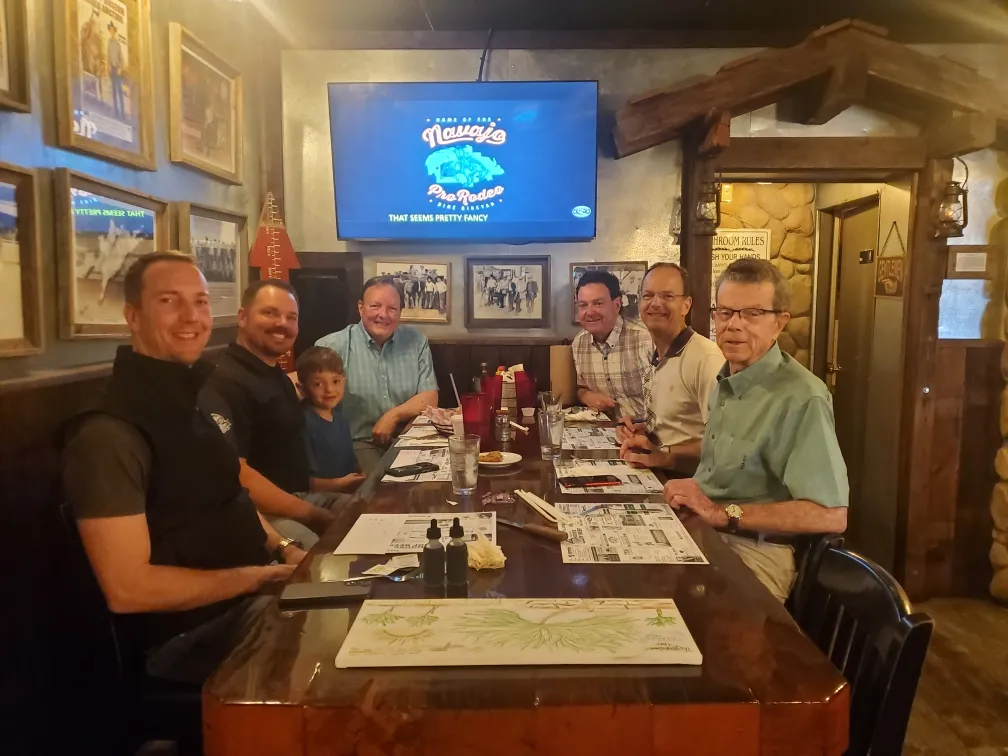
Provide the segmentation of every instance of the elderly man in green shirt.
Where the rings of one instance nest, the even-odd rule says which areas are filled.
[[[713,313],[717,342],[727,360],[710,399],[710,414],[702,440],[700,464],[694,478],[667,482],[663,495],[672,507],[688,509],[714,527],[775,596],[784,601],[796,575],[791,540],[800,533],[842,533],[846,528],[849,489],[846,468],[836,438],[832,400],[823,382],[778,348],[777,338],[789,320],[787,285],[770,261],[743,258],[732,263],[718,279]]]

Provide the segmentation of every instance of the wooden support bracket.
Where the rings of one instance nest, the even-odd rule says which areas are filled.
[[[984,149],[994,144],[998,136],[998,121],[992,114],[976,112],[960,115],[934,124],[927,129],[923,135],[926,142],[929,156],[935,159],[951,158]]]

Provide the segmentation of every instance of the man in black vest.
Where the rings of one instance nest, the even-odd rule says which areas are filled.
[[[298,334],[298,298],[289,282],[276,279],[262,279],[249,285],[242,296],[236,341],[229,345],[201,394],[201,405],[212,409],[221,430],[237,449],[241,464],[241,482],[247,488],[256,507],[280,533],[312,546],[336,517],[331,510],[333,504],[350,499],[347,494],[310,490],[310,471],[305,442],[305,421],[304,410],[295,387],[278,363],[291,348]]]
[[[212,418],[197,407],[197,394],[214,366],[199,357],[210,336],[212,321],[207,283],[190,258],[174,253],[151,253],[135,262],[124,278],[124,316],[132,335],[132,346],[118,349],[109,386],[97,407],[71,424],[64,453],[64,494],[74,510],[83,544],[109,607],[125,637],[119,640],[145,652],[148,674],[182,682],[201,683],[219,664],[268,601],[251,595],[268,582],[285,580],[304,555],[297,543],[282,538],[260,518],[239,480],[239,458]]]

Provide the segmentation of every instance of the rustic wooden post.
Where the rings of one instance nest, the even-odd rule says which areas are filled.
[[[904,321],[906,329],[900,445],[899,497],[897,509],[896,575],[911,598],[917,600],[926,598],[933,588],[928,579],[927,561],[932,532],[930,488],[934,415],[934,387],[939,298],[947,266],[947,242],[934,236],[936,210],[952,173],[952,160],[929,160],[914,182],[908,262],[909,267],[904,305]]]
[[[695,331],[706,337],[710,335],[709,323],[711,276],[711,262],[713,246],[713,235],[698,232],[696,217],[696,207],[700,188],[703,182],[716,179],[713,159],[699,156],[700,148],[708,134],[708,129],[703,122],[695,124],[684,130],[682,140],[682,168],[681,237],[680,261],[689,273],[692,302],[690,324]]]

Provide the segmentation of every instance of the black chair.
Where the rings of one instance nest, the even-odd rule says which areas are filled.
[[[901,752],[913,701],[933,629],[933,620],[926,614],[914,612],[900,585],[880,566],[855,553],[830,547],[823,552],[814,571],[809,572],[798,623],[841,672],[851,685],[849,756],[898,756]]]
[[[838,534],[809,534],[796,536],[794,540],[794,557],[796,568],[796,577],[790,593],[784,605],[792,617],[797,619],[801,611],[806,596],[809,583],[807,576],[816,572],[823,555],[828,548],[842,548],[844,541],[843,536]]]
[[[150,677],[145,672],[144,651],[127,642],[128,633],[123,632],[121,620],[109,611],[82,544],[72,512],[68,504],[60,505],[60,513],[66,534],[69,548],[80,568],[75,571],[75,591],[84,612],[98,626],[92,634],[95,648],[86,651],[108,658],[116,684],[114,700],[126,723],[116,750],[133,755],[145,741],[175,741],[179,756],[197,756],[202,753],[201,691],[199,686],[182,684]]]

